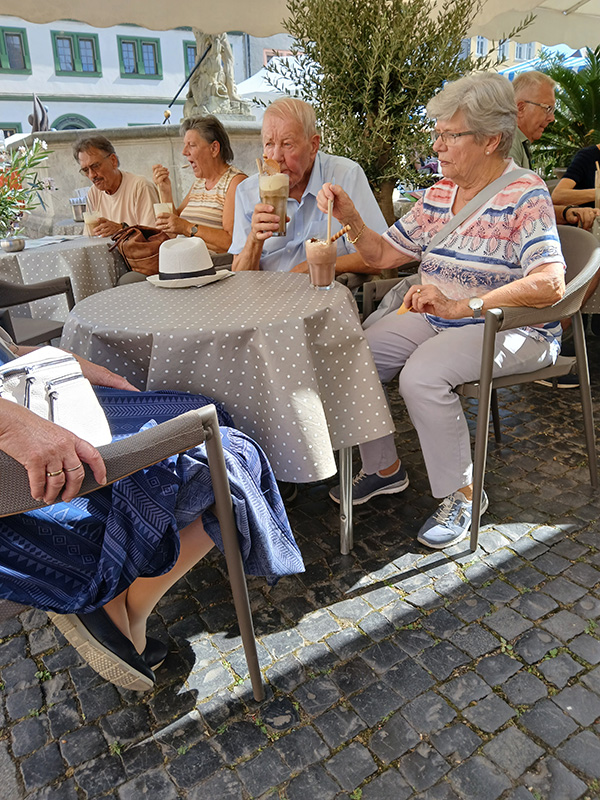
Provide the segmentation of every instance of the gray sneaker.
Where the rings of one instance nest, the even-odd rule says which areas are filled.
[[[420,530],[417,538],[420,543],[435,549],[442,549],[450,546],[458,542],[468,535],[472,518],[472,503],[466,500],[465,496],[459,490],[444,499],[432,516],[428,518]],[[488,498],[484,491],[481,508],[481,515],[488,509]]]
[[[400,493],[408,487],[409,481],[407,474],[401,463],[398,470],[390,476],[382,476],[377,473],[371,474],[365,474],[362,469],[353,479],[352,490],[352,505],[359,505],[367,502],[373,497],[379,495]],[[336,503],[340,504],[340,485],[334,487],[330,490],[329,495]]]

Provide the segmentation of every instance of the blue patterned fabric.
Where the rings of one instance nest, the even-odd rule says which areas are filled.
[[[135,578],[162,575],[174,565],[179,552],[178,530],[202,514],[208,534],[222,550],[219,526],[209,508],[214,501],[205,448],[201,446],[129,476],[85,497],[0,520],[0,597],[58,613],[91,612],[122,592]],[[245,435],[231,427],[221,427],[221,431],[245,572],[254,575],[264,575],[271,584],[283,575],[304,571],[303,561],[292,534],[272,471],[262,450]],[[116,436],[128,435],[144,427],[212,402],[206,397],[175,392],[125,392],[103,388],[96,391]],[[232,420],[222,408],[218,410],[220,425],[229,425]]]

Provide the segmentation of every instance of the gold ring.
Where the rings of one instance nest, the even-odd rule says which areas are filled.
[[[46,472],[47,477],[55,477],[63,473],[64,473],[64,469],[61,468],[60,470],[52,472]]]
[[[64,469],[65,473],[66,472],[76,471],[83,467],[82,463],[80,463],[76,466],[77,467]]]

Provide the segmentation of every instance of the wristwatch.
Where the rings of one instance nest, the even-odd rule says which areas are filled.
[[[189,237],[194,237],[196,234],[198,230],[198,226],[197,225],[193,225],[190,231]]]
[[[482,299],[478,297],[473,298],[469,299],[468,304],[473,313],[473,318],[480,318],[482,314],[483,304],[484,304]]]

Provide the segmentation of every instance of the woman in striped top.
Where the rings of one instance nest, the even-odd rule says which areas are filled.
[[[172,213],[157,214],[157,227],[170,235],[198,236],[205,241],[209,249],[219,253],[227,252],[231,243],[234,217],[235,191],[237,187],[247,176],[240,170],[229,163],[234,159],[228,135],[220,121],[213,116],[186,118],[181,127],[184,138],[183,153],[193,170],[196,180],[180,206]],[[161,202],[174,204],[172,187],[168,169],[159,164],[153,166],[153,179],[158,188]]]

